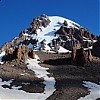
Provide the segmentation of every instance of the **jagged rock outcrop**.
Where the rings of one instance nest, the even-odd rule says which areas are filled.
[[[19,37],[17,37],[13,39],[9,42],[5,43],[1,48],[1,51],[6,51],[8,49],[12,48],[16,46],[19,46],[22,42],[23,44],[23,40],[24,41],[26,37],[23,35]]]
[[[92,55],[90,50],[84,51],[84,48],[82,47],[77,49],[76,47],[72,47],[71,59],[71,63],[75,65],[85,66],[83,65],[86,64],[87,64],[91,62],[93,57],[92,56]]]
[[[61,46],[66,49],[71,51],[72,47],[73,46],[79,48],[82,46],[87,49],[89,47],[93,45],[93,40],[96,40],[97,38],[96,36],[90,33],[87,29],[82,27],[76,23],[69,20],[58,17],[52,18],[54,17],[48,17],[47,15],[43,14],[42,15],[32,20],[32,22],[30,24],[29,28],[22,30],[18,37],[17,37],[13,39],[9,42],[6,43],[2,46],[0,51],[6,51],[11,48],[15,49],[13,48],[20,45],[32,46],[31,47],[32,49],[37,50],[54,51],[58,52],[60,46]],[[43,42],[45,38],[46,42],[46,43]],[[63,19],[63,23],[62,21]],[[50,23],[51,21],[51,25]],[[47,26],[47,30],[46,28]]]
[[[34,19],[33,20],[30,25],[30,31],[31,29],[30,33],[33,34],[37,34],[37,29],[40,29],[42,31],[41,27],[45,27],[44,28],[48,26],[50,22],[50,21],[47,15],[43,14],[42,15]]]
[[[31,43],[33,45],[33,49],[35,45],[36,48],[36,45],[38,41],[39,40],[33,39],[31,35],[33,34],[37,34],[37,30],[40,29],[42,31],[41,27],[47,27],[50,23],[49,17],[47,15],[43,14],[42,15],[34,19],[33,20],[30,25],[30,27],[24,30],[23,29],[19,35],[20,36],[13,39],[9,42],[5,43],[1,48],[1,51],[5,51],[10,48],[12,48],[16,46],[19,46],[21,44],[29,45]],[[26,35],[27,34],[29,35]]]
[[[74,45],[79,46],[83,46],[84,48],[88,48],[88,47],[93,45],[93,42],[92,41],[97,39],[97,37],[89,32],[86,28],[84,28],[80,27],[79,29],[77,28],[67,27],[67,23],[68,22],[64,21],[64,26],[59,27],[61,28],[54,34],[57,35],[58,34],[60,38],[65,42],[63,44],[65,45],[63,45],[66,49],[71,50],[71,49],[73,45],[76,46]],[[89,41],[90,39],[91,41],[92,42]]]
[[[18,46],[14,48],[11,48],[6,51],[6,55],[1,59],[4,61],[10,61],[15,59],[19,61],[24,61],[29,58],[28,57],[32,58],[33,59],[37,58],[36,57],[36,55],[35,51],[32,50],[28,48],[29,47],[23,44],[22,46]]]
[[[19,59],[17,60],[23,61],[27,59],[28,58],[29,48],[27,46],[23,45],[22,46],[14,47],[16,48],[11,48],[6,51],[6,55],[4,56],[2,60],[5,61],[10,61],[14,59]]]
[[[68,26],[68,24],[66,20],[64,20],[64,26]]]
[[[100,35],[97,40],[98,41],[93,44],[92,55],[99,57],[100,57]]]
[[[38,49],[42,50],[40,51],[45,50],[46,41],[45,38],[42,42],[41,40],[41,47]]]

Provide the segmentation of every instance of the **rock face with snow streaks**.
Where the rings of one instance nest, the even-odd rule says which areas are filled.
[[[67,42],[64,46],[65,47],[67,48],[65,49],[71,49],[72,47],[73,44],[74,46],[80,44],[82,46],[87,48],[92,45],[92,41],[93,39],[97,39],[95,35],[91,34],[87,29],[83,28],[80,27],[79,29],[75,28],[69,28],[66,26],[61,26],[60,29],[54,34],[56,34],[60,35],[58,36],[61,37],[61,39],[66,41]],[[85,36],[87,40],[85,42],[84,38]],[[88,40],[88,39],[91,40],[91,44]],[[66,45],[67,44],[67,47]]]
[[[100,57],[100,37],[99,35],[98,40],[97,42],[93,44],[92,54],[95,56]]]
[[[55,16],[48,16],[44,14],[42,14],[42,15],[32,20],[32,22],[30,24],[29,28],[27,28],[21,31],[22,32],[18,35],[20,36],[13,39],[9,42],[5,43],[1,48],[1,51],[5,51],[10,48],[14,48],[16,46],[20,46],[18,45],[24,44],[28,46],[31,45],[31,49],[32,48],[36,50],[39,50],[39,47],[40,49],[42,44],[41,44],[44,39],[46,40],[45,46],[45,50],[50,51],[54,50],[55,51],[56,51],[54,46],[52,46],[52,41],[56,39],[56,41],[57,41],[55,45],[58,45],[68,50],[71,50],[72,46],[72,45],[77,46],[82,46],[86,48],[88,48],[88,46],[92,46],[94,42],[92,42],[98,38],[90,32],[89,31],[88,29],[84,28],[78,24],[72,21],[61,17]],[[44,49],[43,45],[42,48]]]
[[[1,51],[6,51],[6,55],[5,56],[3,59],[14,59],[14,57],[19,59],[20,60],[25,60],[29,56],[32,58],[34,58],[34,52],[32,51],[28,52],[30,51],[28,49],[30,48],[34,50],[40,50],[48,52],[59,53],[71,53],[72,50],[72,62],[75,62],[75,64],[81,63],[80,65],[90,61],[90,59],[92,59],[89,48],[90,49],[92,49],[92,45],[93,46],[93,52],[91,52],[95,55],[97,55],[95,51],[100,49],[96,49],[100,46],[96,44],[100,44],[99,41],[99,39],[97,43],[93,43],[97,41],[97,36],[93,35],[89,30],[70,20],[61,17],[55,16],[48,16],[44,14],[42,14],[42,15],[32,20],[32,21],[30,24],[29,28],[22,30],[18,37],[17,37],[13,39],[9,42],[5,43],[1,48]],[[81,46],[83,49],[83,51],[80,50]],[[79,62],[78,62],[79,60],[80,59],[82,60]],[[78,56],[81,55],[81,58]],[[81,53],[81,54],[78,53],[82,52]],[[94,47],[93,45],[94,44]],[[24,45],[26,46],[23,46]],[[73,48],[74,47],[76,48]]]
[[[37,44],[35,43],[39,41],[35,39],[30,35],[35,34],[37,34],[37,31],[38,29],[42,31],[41,27],[44,27],[45,28],[49,25],[50,21],[47,15],[43,14],[42,15],[34,19],[33,20],[30,25],[30,27],[24,30],[22,30],[22,32],[18,35],[20,36],[13,39],[9,42],[5,43],[1,48],[1,51],[5,51],[10,48],[12,48],[16,46],[19,46],[21,44],[29,45],[30,42],[32,45]]]

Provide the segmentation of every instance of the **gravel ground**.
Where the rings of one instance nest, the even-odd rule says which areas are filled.
[[[100,58],[94,57],[93,62],[90,63],[90,64],[83,66],[75,66],[70,64],[70,59],[66,58],[69,55],[61,54],[49,54],[41,52],[36,52],[39,56],[41,60],[41,61],[40,65],[44,67],[48,67],[50,68],[49,73],[51,73],[50,76],[52,76],[55,78],[56,82],[55,86],[56,90],[47,100],[76,100],[82,96],[89,94],[89,91],[86,89],[88,88],[83,87],[82,83],[83,81],[87,81],[96,82],[96,83],[100,82]],[[27,69],[26,63],[25,65],[24,62],[19,62],[15,60],[11,61],[13,62],[7,62],[3,65],[0,65],[0,77],[4,80],[14,79],[14,81],[12,82],[10,87],[4,86],[6,88],[11,88],[11,86],[15,85],[22,86],[21,90],[23,90],[31,93],[34,92],[43,92],[44,88],[44,84],[42,84],[43,80],[44,79],[39,79],[35,77],[35,73],[32,71]],[[23,83],[25,84],[22,84]],[[28,83],[30,84],[27,84]]]
[[[90,63],[90,64],[82,66],[77,66],[71,65],[70,60],[71,59],[66,59],[66,55],[62,54],[50,54],[38,53],[41,59],[43,60],[41,66],[49,67],[50,69],[49,71],[54,78],[55,76],[56,81],[56,85],[55,86],[56,90],[53,94],[53,95],[48,98],[47,100],[76,100],[81,97],[83,97],[88,94],[89,94],[89,90],[88,92],[87,88],[83,87],[82,83],[84,82],[82,81],[88,81],[95,82],[99,84],[100,80],[100,58],[94,57],[93,58],[93,62]]]

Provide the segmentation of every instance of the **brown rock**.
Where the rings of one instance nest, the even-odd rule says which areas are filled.
[[[72,47],[71,59],[71,63],[73,64],[77,61],[75,60],[76,54],[76,47]]]
[[[68,26],[68,24],[66,20],[64,20],[64,25],[67,26]]]
[[[21,46],[15,47],[15,49],[10,49],[6,50],[6,54],[3,58],[3,61],[10,61],[14,59],[17,59],[21,61],[22,60],[26,60],[28,58],[29,48],[27,46],[23,45]]]
[[[100,57],[100,35],[98,38],[98,41],[93,44],[92,55],[97,56],[95,57]]]
[[[37,34],[37,29],[40,29],[42,31],[40,27],[43,27],[41,26],[46,27],[49,25],[50,21],[48,17],[49,16],[47,16],[44,14],[42,14],[42,15],[34,19],[33,20],[30,25],[31,33],[33,34]]]
[[[33,59],[35,58],[35,53],[32,49],[30,52],[29,50],[28,56]]]
[[[80,49],[75,48],[77,47],[72,47],[72,49],[71,60],[72,64],[83,66],[85,64],[87,64],[92,61],[93,57],[92,58],[91,51],[89,50],[88,49],[86,53],[83,48],[82,46]]]

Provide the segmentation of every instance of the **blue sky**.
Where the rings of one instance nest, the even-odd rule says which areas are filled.
[[[99,16],[100,18],[99,10],[100,0],[1,0],[0,3],[0,46],[4,43],[11,40],[14,36],[18,36],[21,31],[22,30],[29,27],[30,23],[32,20],[34,18],[44,13],[48,15],[49,16],[54,16],[52,15],[61,16],[67,18],[74,21],[87,28],[93,33],[97,35],[100,35],[99,23],[100,23]]]

